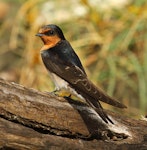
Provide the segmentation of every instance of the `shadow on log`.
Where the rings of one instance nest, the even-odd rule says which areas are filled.
[[[61,98],[56,96],[52,94],[40,92],[33,89],[29,89],[17,84],[8,82],[0,79],[0,149],[10,149],[29,150],[36,149],[34,150],[47,149],[85,149],[96,149],[103,150],[108,149],[114,150],[135,149],[147,149],[147,122],[140,120],[134,120],[130,118],[116,114],[112,112],[107,112],[112,120],[113,120],[114,124],[105,124],[95,112],[85,104],[68,99]]]

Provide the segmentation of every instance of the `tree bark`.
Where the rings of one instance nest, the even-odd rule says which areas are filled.
[[[136,120],[110,112],[111,111],[107,112],[112,120],[113,120],[114,124],[105,124],[95,112],[85,104],[81,102],[78,102],[69,98],[64,98],[58,97],[53,94],[40,92],[36,90],[27,88],[17,84],[8,82],[4,80],[0,79],[0,149],[29,150],[60,149],[85,149],[104,149],[110,150],[137,149],[147,149],[147,122],[142,120]]]

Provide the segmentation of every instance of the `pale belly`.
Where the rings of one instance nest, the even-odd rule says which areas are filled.
[[[61,89],[65,90],[75,96],[83,100],[84,100],[83,96],[77,93],[74,89],[69,86],[69,83],[68,83],[64,80],[56,75],[57,74],[51,73],[49,73],[51,78],[54,83],[56,87],[56,90],[63,90]]]

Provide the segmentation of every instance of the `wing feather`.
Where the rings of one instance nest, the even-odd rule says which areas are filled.
[[[126,106],[120,103],[114,99],[109,96],[104,92],[100,89],[98,88],[88,79],[83,67],[76,66],[75,63],[73,64],[70,62],[62,59],[55,53],[49,54],[51,53],[50,49],[49,51],[45,51],[41,53],[42,57],[42,59],[46,67],[50,72],[54,73],[69,83],[71,87],[75,89],[77,93],[81,94],[85,99],[89,105],[95,109],[95,110],[106,123],[110,122],[113,123],[109,118],[104,112],[102,107],[99,101],[102,101],[108,104],[112,105],[116,107],[122,108],[126,108]]]

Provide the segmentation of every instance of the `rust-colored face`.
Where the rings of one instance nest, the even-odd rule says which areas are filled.
[[[42,40],[44,44],[44,47],[43,45],[42,50],[48,49],[55,46],[60,40],[61,42],[61,39],[56,31],[51,28],[45,26],[40,29],[38,34],[35,35],[38,36],[42,39]]]

